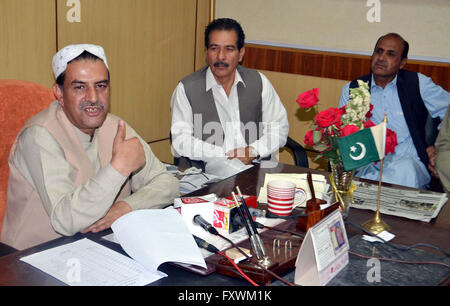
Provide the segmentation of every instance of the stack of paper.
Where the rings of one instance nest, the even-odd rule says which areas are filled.
[[[438,215],[441,209],[448,200],[446,193],[441,193],[424,190],[389,187],[384,186],[381,188],[380,203],[380,213],[391,215],[427,222],[429,222]],[[350,207],[376,211],[378,202],[378,185],[363,182],[354,181],[357,188],[353,195],[354,199],[354,204]]]
[[[199,173],[189,174],[183,176],[180,180],[180,193],[182,194],[186,194],[192,192],[201,188],[205,186],[206,184],[215,182],[220,180],[220,177],[211,174],[207,174],[202,172]]]

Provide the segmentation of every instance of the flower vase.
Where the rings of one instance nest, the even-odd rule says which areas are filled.
[[[335,202],[340,202],[340,210],[344,219],[348,217],[350,206],[353,200],[353,195],[354,185],[352,182],[355,171],[345,171],[344,167],[342,163],[336,163],[330,162],[331,168],[331,174],[330,179],[334,196]]]

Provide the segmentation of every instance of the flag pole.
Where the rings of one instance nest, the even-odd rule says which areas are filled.
[[[380,217],[380,211],[381,193],[382,179],[384,160],[384,156],[381,160],[380,170],[380,174],[378,187],[377,206],[377,210],[374,219],[372,219],[366,222],[362,225],[363,228],[372,233],[376,235],[384,231],[389,231],[391,230],[390,226],[383,221]],[[385,125],[387,122],[387,114],[385,113],[384,120]],[[385,149],[385,144],[384,142],[383,149],[384,151]]]

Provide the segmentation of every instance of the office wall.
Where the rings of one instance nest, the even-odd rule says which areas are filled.
[[[51,63],[51,55],[56,51],[56,33],[55,0],[0,0],[0,78],[7,79],[16,79],[27,80],[38,83],[42,85],[50,87],[54,81],[52,74]]]
[[[230,17],[235,18],[241,22],[245,29],[248,40],[291,45],[331,51],[344,51],[367,54],[371,52],[376,38],[388,32],[398,32],[411,43],[410,55],[414,58],[444,58],[448,63],[450,56],[450,0],[434,0],[430,1],[416,0],[313,0],[248,0],[244,1],[234,0],[216,0],[216,17]],[[379,3],[379,22],[369,22],[367,18],[368,12],[370,17],[374,16],[374,5],[367,6],[367,3]]]
[[[60,47],[70,44],[88,42],[102,45],[105,49],[111,74],[111,112],[127,120],[147,142],[168,138],[170,127],[170,98],[178,80],[194,70],[196,10],[196,0],[109,0],[81,1],[81,22],[69,23],[65,15],[69,8],[65,4],[66,0],[58,0],[58,43]]]

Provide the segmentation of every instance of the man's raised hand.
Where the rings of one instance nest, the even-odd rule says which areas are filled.
[[[111,165],[120,173],[124,176],[128,177],[132,172],[140,168],[145,162],[145,155],[143,147],[138,138],[134,137],[129,139],[125,139],[126,133],[126,128],[124,120],[120,120],[118,126],[117,133],[114,139],[113,145]]]

